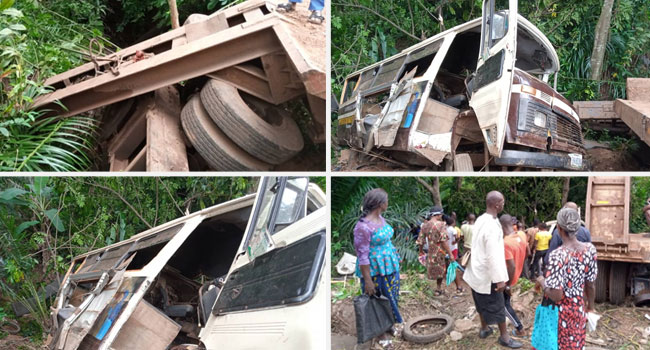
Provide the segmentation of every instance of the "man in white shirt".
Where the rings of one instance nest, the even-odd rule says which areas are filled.
[[[505,304],[503,292],[506,288],[506,283],[509,279],[505,261],[503,231],[497,216],[503,210],[505,202],[504,196],[499,191],[490,191],[486,197],[486,212],[477,219],[474,226],[471,246],[472,250],[469,263],[463,277],[465,281],[471,288],[474,302],[481,321],[481,329],[479,335],[481,339],[488,337],[493,331],[489,325],[497,323],[500,331],[499,344],[509,348],[521,348],[523,344],[511,338],[507,331],[505,320]]]

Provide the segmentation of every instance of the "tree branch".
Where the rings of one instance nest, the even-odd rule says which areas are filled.
[[[149,228],[152,228],[152,226],[149,222],[145,220],[141,214],[118,192],[111,188],[98,184],[82,181],[82,183],[99,188],[103,189],[112,193],[116,196],[131,209],[134,214]]]
[[[185,215],[184,214],[183,210],[179,207],[175,200],[174,196],[171,193],[169,189],[165,183],[158,177],[156,179],[162,184],[166,191],[169,195],[172,200],[172,201],[178,210],[181,215]]]
[[[382,15],[375,10],[371,8],[367,7],[363,5],[355,4],[331,3],[334,5],[345,7],[352,7],[361,9],[369,12],[382,19],[409,37],[417,41],[420,41],[420,38],[410,33],[386,17]]]

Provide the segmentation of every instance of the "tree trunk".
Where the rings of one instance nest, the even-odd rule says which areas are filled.
[[[600,80],[602,73],[607,42],[608,42],[610,26],[612,14],[612,10],[615,0],[604,0],[604,2],[599,20],[596,27],[595,32],[594,46],[593,49],[590,62],[591,66],[591,80]]]
[[[439,184],[439,179],[438,177],[434,177],[432,181],[433,186],[432,197],[433,201],[436,206],[442,207],[441,196],[440,197]]]
[[[439,188],[439,178],[437,177],[432,178],[432,183],[430,184],[428,183],[424,180],[422,178],[416,177],[416,180],[431,193],[432,199],[432,201],[434,205],[442,207]]]
[[[174,29],[179,28],[179,16],[177,8],[176,0],[168,0],[168,2],[170,10],[171,21],[172,29]]]
[[[456,178],[456,190],[459,191],[461,190],[462,186],[463,177],[459,176],[457,177]]]
[[[568,200],[568,198],[570,187],[570,177],[565,177],[564,180],[562,195],[562,206],[564,206]]]

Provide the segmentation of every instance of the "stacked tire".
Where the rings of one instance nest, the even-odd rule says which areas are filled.
[[[290,115],[280,108],[251,96],[240,94],[237,88],[225,82],[212,79],[202,88],[200,95],[194,95],[183,108],[181,115],[182,126],[189,140],[197,151],[215,171],[265,171],[292,158],[302,150],[304,143],[300,130]]]

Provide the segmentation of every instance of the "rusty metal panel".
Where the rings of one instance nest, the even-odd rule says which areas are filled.
[[[630,100],[646,101],[650,101],[650,78],[627,78],[626,85],[627,99]]]
[[[650,101],[633,101],[617,99],[614,103],[614,108],[616,112],[620,117],[637,135],[642,140],[647,144],[650,145]]]
[[[593,242],[600,242],[609,245],[620,244],[626,246],[629,241],[629,201],[630,181],[630,177],[589,177],[587,197],[586,202],[587,210],[585,218],[588,227],[591,233]]]
[[[120,69],[119,75],[104,74],[42,96],[35,103],[35,109],[51,109],[62,116],[76,115],[98,107],[121,101],[156,89],[255,59],[281,49],[276,35],[272,28],[279,20],[275,17],[271,17],[266,20],[246,27],[235,27],[194,41],[170,51],[142,60]],[[68,110],[64,111],[53,102],[58,101],[63,103]]]

